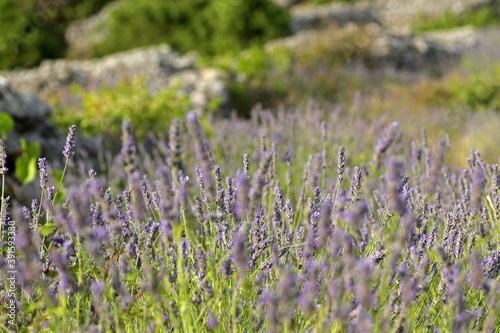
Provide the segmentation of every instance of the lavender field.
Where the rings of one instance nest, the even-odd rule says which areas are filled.
[[[500,50],[500,0],[176,0],[0,0],[0,332],[239,332],[339,332],[500,332],[500,147]]]
[[[149,148],[134,139],[134,124],[124,121],[120,155],[101,154],[102,170],[98,174],[74,154],[80,147],[71,127],[65,147],[60,147],[67,164],[60,180],[52,176],[51,167],[43,157],[38,161],[41,195],[26,208],[2,194],[2,261],[0,318],[3,331],[34,332],[413,332],[494,332],[498,324],[499,271],[498,218],[500,211],[500,177],[498,165],[488,165],[474,149],[463,170],[443,162],[451,144],[446,137],[431,143],[423,130],[421,137],[409,142],[396,122],[388,124],[384,119],[363,120],[357,113],[345,115],[340,110],[325,112],[312,104],[308,108],[271,111],[254,108],[250,120],[230,119],[213,121],[203,126],[195,114],[173,121],[167,139],[158,136]],[[2,142],[0,168],[5,178],[5,151]]]

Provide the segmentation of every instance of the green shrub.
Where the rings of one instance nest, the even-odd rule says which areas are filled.
[[[143,138],[149,131],[158,132],[167,129],[172,118],[183,117],[190,107],[189,96],[178,96],[178,84],[159,92],[156,96],[150,93],[142,79],[138,79],[131,83],[121,83],[115,89],[103,88],[94,92],[87,92],[75,85],[74,92],[82,98],[82,107],[75,110],[59,110],[53,114],[53,119],[61,128],[74,124],[78,127],[81,133],[90,135],[107,134],[115,136],[119,136],[121,132],[121,124],[123,119],[128,119],[138,124],[136,134],[139,139]]]
[[[28,67],[38,65],[43,59],[64,57],[67,46],[64,39],[64,33],[67,27],[72,21],[90,16],[99,10],[111,0],[48,0],[44,1],[36,0],[0,0],[0,70],[11,69],[17,67]]]
[[[28,66],[37,64],[44,58],[51,58],[58,57],[63,55],[63,51],[50,35],[47,23],[43,23],[43,17],[36,16],[22,5],[22,3],[16,0],[0,0],[0,31],[3,31],[0,35],[0,69],[7,69],[22,66]]]
[[[363,26],[356,28],[341,28],[333,26],[328,29],[316,33],[303,40],[296,45],[281,44],[268,48],[254,46],[240,53],[221,55],[210,59],[205,58],[202,65],[218,67],[236,76],[244,79],[231,81],[229,85],[232,107],[237,110],[241,116],[249,116],[249,112],[255,104],[260,103],[264,107],[275,107],[281,104],[290,105],[306,105],[312,99],[319,101],[331,101],[338,102],[343,99],[351,99],[352,91],[363,89],[368,85],[363,80],[359,80],[348,68],[349,64],[361,58],[372,39]]]
[[[255,44],[261,44],[271,39],[283,36],[289,33],[288,23],[289,15],[287,11],[268,0],[194,0],[172,1],[142,0],[144,1],[129,1],[125,3],[112,13],[108,25],[108,36],[104,41],[93,46],[92,56],[100,56],[132,48],[161,43],[167,43],[177,50],[183,52],[194,50],[207,55],[221,54],[233,50],[240,50]]]
[[[496,69],[497,74],[495,77],[487,73],[483,73],[470,77],[465,81],[450,82],[450,90],[454,95],[455,99],[460,103],[464,104],[474,110],[492,108],[495,110],[500,110],[500,85],[497,80],[498,76],[497,75],[500,74],[500,68]]]
[[[41,148],[39,142],[32,142],[28,143],[23,137],[20,138],[21,150],[15,160],[15,173],[18,180],[24,185],[33,181],[37,174],[37,161],[41,154]],[[0,111],[0,137],[2,140],[6,140],[8,134],[15,128],[15,122],[11,115],[5,112]]]

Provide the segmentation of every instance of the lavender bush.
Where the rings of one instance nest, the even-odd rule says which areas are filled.
[[[168,140],[156,137],[151,150],[134,140],[134,123],[124,122],[121,155],[102,154],[100,171],[91,170],[73,154],[78,147],[72,126],[64,152],[66,164],[62,179],[53,179],[46,159],[39,160],[40,197],[24,208],[2,191],[1,226],[0,325],[4,331],[139,332],[405,332],[492,332],[497,327],[500,259],[498,219],[500,212],[500,177],[498,165],[489,165],[473,150],[465,170],[456,170],[443,160],[451,145],[444,139],[431,145],[423,131],[422,137],[408,142],[396,123],[345,116],[339,111],[323,113],[312,104],[306,109],[278,110],[275,114],[255,107],[250,120],[229,119],[213,121],[204,128],[194,113],[172,123]],[[5,176],[5,152],[0,141],[0,175]]]

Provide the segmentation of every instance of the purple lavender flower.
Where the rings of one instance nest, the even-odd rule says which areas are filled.
[[[189,131],[194,142],[194,147],[196,154],[196,158],[201,164],[203,172],[203,182],[206,188],[207,192],[207,196],[211,199],[215,198],[215,187],[214,189],[212,178],[210,174],[213,167],[213,163],[210,152],[208,148],[208,143],[204,140],[202,128],[195,113],[189,113],[187,116],[187,123]]]
[[[242,219],[247,214],[249,198],[248,187],[248,178],[243,172],[239,172],[236,177],[237,185],[237,200],[235,204],[235,212],[238,218]]]
[[[323,247],[327,244],[332,224],[331,215],[333,206],[330,194],[323,202],[321,208],[319,220],[318,225],[318,239],[317,244],[319,248]]]
[[[224,204],[226,212],[231,217],[234,213],[234,208],[236,201],[236,197],[237,193],[236,188],[233,187],[233,181],[231,177],[227,177],[226,180],[226,185],[227,189],[224,198]]]
[[[94,169],[90,169],[88,172],[89,176],[92,180],[95,180],[96,179],[97,175],[96,171]]]
[[[354,170],[354,176],[351,182],[350,193],[349,192],[350,197],[349,200],[353,205],[358,200],[361,187],[362,175],[362,169],[356,166]]]
[[[150,206],[152,202],[151,187],[151,185],[148,179],[144,179],[140,181],[140,187],[143,198],[147,205]]]
[[[341,178],[343,173],[344,173],[345,161],[345,146],[344,148],[343,146],[339,148],[337,156],[337,163],[338,167],[337,171],[338,173],[339,179]]]
[[[250,190],[250,196],[252,203],[252,208],[256,207],[262,197],[262,191],[267,182],[266,177],[267,172],[270,166],[272,158],[274,154],[273,152],[265,152],[262,157],[260,164],[259,169],[255,172],[253,180],[252,187]]]
[[[243,278],[247,269],[248,256],[247,255],[247,238],[244,226],[242,226],[235,234],[233,238],[232,245],[232,257],[237,268],[240,274],[240,279]]]
[[[1,213],[2,213],[0,217],[1,221],[2,228],[5,228],[9,219],[10,214],[8,209],[10,197],[8,196],[9,197],[1,198]]]
[[[478,210],[481,208],[483,199],[482,198],[485,185],[485,183],[484,174],[482,169],[478,167],[474,169],[473,176],[473,188],[471,201],[472,205],[472,207]]]
[[[398,134],[399,124],[398,122],[393,122],[386,128],[384,134],[378,139],[374,154],[372,159],[375,165],[378,167],[384,154],[389,148],[392,144]]]
[[[47,198],[48,202],[52,204],[54,200],[55,196],[55,186],[50,186],[52,187],[47,187]]]
[[[38,164],[40,181],[40,185],[43,190],[47,188],[48,175],[47,166],[47,162],[46,158],[39,158],[38,160]]]
[[[232,266],[232,262],[231,258],[227,258],[227,259],[222,260],[220,268],[222,275],[223,279],[226,281],[228,281],[233,272]]]
[[[134,130],[133,125],[130,121],[124,120],[122,124],[122,148],[121,152],[125,169],[129,177],[132,172],[136,170],[137,150],[133,134]]]
[[[209,329],[213,329],[217,327],[219,323],[218,321],[212,312],[210,312],[210,313],[207,320],[207,325]]]
[[[250,178],[249,171],[249,158],[248,154],[244,154],[243,157],[243,170],[245,175],[248,179]]]
[[[297,278],[292,269],[288,269],[283,271],[280,279],[277,285],[277,293],[280,304],[284,309],[287,317],[291,316],[293,312],[293,308],[295,304],[295,301],[299,293],[297,286]]]
[[[387,176],[388,193],[390,201],[390,207],[401,216],[405,214],[407,210],[406,203],[404,199],[401,194],[401,182],[403,178],[403,163],[395,159],[392,158],[387,161]]]
[[[182,167],[181,154],[182,154],[181,145],[180,121],[180,120],[176,118],[172,120],[169,135],[169,151],[170,153],[169,158],[169,162],[171,167],[180,168]]]
[[[7,173],[8,169],[6,166],[6,160],[7,156],[5,147],[4,143],[0,138],[0,175],[3,175]]]
[[[266,135],[264,132],[262,135],[261,133],[260,142],[260,150],[261,154],[265,153],[267,151],[266,142]]]
[[[75,143],[74,145],[75,135],[76,125],[69,126],[69,130],[63,152],[62,152],[66,159],[68,159],[72,156],[74,155]]]
[[[224,212],[224,189],[222,183],[222,178],[221,169],[219,165],[215,165],[213,173],[214,171],[216,186],[216,203],[218,208],[221,213]]]

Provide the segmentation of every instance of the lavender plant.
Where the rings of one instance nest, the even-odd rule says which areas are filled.
[[[153,152],[147,152],[135,139],[132,123],[124,123],[122,152],[111,162],[113,172],[102,174],[73,159],[75,128],[71,127],[63,154],[69,167],[55,189],[46,159],[39,159],[40,198],[25,208],[2,192],[1,220],[0,327],[6,331],[230,332],[415,332],[490,332],[497,328],[500,262],[498,214],[500,198],[498,165],[489,165],[473,150],[467,169],[457,171],[443,161],[448,148],[444,140],[433,147],[425,137],[406,146],[395,122],[382,131],[379,123],[358,118],[347,127],[335,121],[340,114],[326,114],[312,107],[304,109],[269,111],[256,108],[250,120],[211,120],[214,137],[208,138],[196,115],[190,113],[185,121],[189,132],[183,133],[183,119],[172,121],[169,143],[157,139]],[[0,140],[0,170],[5,170],[4,154]],[[15,240],[9,240],[8,227],[15,224]],[[329,164],[326,157],[337,155],[337,166]],[[14,304],[13,320],[9,304]]]

